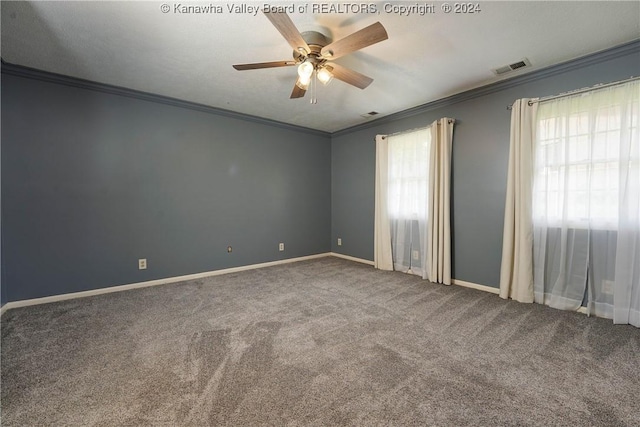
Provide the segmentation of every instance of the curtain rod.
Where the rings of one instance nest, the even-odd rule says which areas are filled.
[[[420,131],[418,130],[423,130],[427,129],[431,127],[431,125],[423,127],[410,129],[397,132],[385,135],[382,136],[383,139],[388,138],[386,137],[394,136],[406,133]],[[448,119],[448,124],[450,124],[455,123],[455,119]]]
[[[621,84],[637,80],[640,80],[640,77],[636,77],[632,76],[630,78],[613,82],[596,84],[596,85],[558,94],[528,101],[528,105],[531,106],[535,103],[539,103],[563,97],[570,96],[586,92],[593,90],[600,89]],[[513,104],[507,106],[507,110],[511,110],[513,105]]]

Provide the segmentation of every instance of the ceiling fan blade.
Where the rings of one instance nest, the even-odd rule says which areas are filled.
[[[299,52],[299,48],[305,49],[304,50],[305,55],[311,52],[309,47],[292,21],[286,13],[265,12],[266,16],[290,45],[294,51]]]
[[[337,58],[384,40],[388,39],[388,35],[384,27],[379,21],[339,40],[336,41],[322,48],[321,53],[323,57],[333,59]]]
[[[287,66],[291,66],[296,65],[296,61],[271,61],[273,62],[252,63],[248,64],[244,64],[232,65],[237,70],[247,70],[269,68],[282,67]]]
[[[350,84],[359,88],[364,89],[372,83],[373,79],[356,71],[350,69],[337,64],[331,63],[325,67],[332,73],[335,78],[344,82]]]
[[[306,93],[306,89],[302,89],[299,85],[298,87],[298,81],[296,81],[296,83],[291,94],[290,99],[300,98],[304,97]]]

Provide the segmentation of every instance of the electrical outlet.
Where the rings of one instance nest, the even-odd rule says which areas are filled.
[[[417,250],[413,250],[412,252],[412,256],[413,260],[418,260],[420,255],[419,251]]]
[[[613,295],[615,282],[613,281],[607,280],[603,280],[602,283],[602,293],[605,294],[609,295]]]
[[[145,259],[139,259],[138,262],[139,270],[142,270],[147,269],[147,260]]]
[[[232,246],[228,246],[227,248],[227,252],[230,253],[232,252]]]
[[[284,243],[279,243],[279,251],[284,251],[285,249]]]
[[[340,238],[337,239],[337,244],[338,246],[342,246],[342,239]]]

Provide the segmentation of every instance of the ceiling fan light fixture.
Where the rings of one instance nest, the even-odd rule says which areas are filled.
[[[314,65],[309,62],[302,62],[298,67],[298,74],[300,78],[301,79],[309,81],[314,70]]]
[[[284,10],[274,10],[263,10],[266,16],[281,34],[293,50],[293,61],[277,61],[232,65],[237,70],[249,70],[293,66],[297,66],[298,77],[291,93],[290,99],[302,98],[309,87],[312,105],[317,102],[315,95],[318,81],[326,85],[334,78],[353,86],[362,89],[366,88],[374,79],[358,72],[329,61],[346,55],[382,41],[388,39],[388,34],[381,23],[377,22],[336,41],[317,31],[307,31],[301,34]]]
[[[304,79],[301,77],[300,76],[296,82],[296,86],[301,89],[306,91],[309,87],[311,79],[310,78],[306,79]]]
[[[320,82],[325,85],[329,84],[332,80],[333,78],[333,74],[326,68],[320,68],[317,73],[317,77]]]

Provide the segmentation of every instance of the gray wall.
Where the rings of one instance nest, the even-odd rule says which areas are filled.
[[[13,301],[79,291],[328,252],[330,248],[331,145],[329,136],[254,122],[139,99],[11,75],[2,74],[2,178],[3,300]],[[148,258],[148,270],[138,270],[137,258]],[[285,242],[285,252],[278,252],[278,242]],[[233,253],[227,254],[226,246],[233,245]]]
[[[332,137],[332,251],[373,261],[374,213],[375,136],[425,126],[443,116],[455,118],[452,160],[452,189],[453,277],[459,280],[495,287],[499,287],[499,279],[509,145],[510,112],[505,108],[518,98],[547,96],[600,83],[618,80],[640,75],[640,55],[639,42],[631,46],[606,52],[491,87],[454,97],[448,101],[425,106],[414,114],[404,113],[393,119],[382,119],[367,126],[339,132]],[[337,237],[342,237],[342,247],[337,246]]]
[[[640,74],[640,42],[630,48],[618,49],[445,100],[329,136],[140,99],[6,74],[2,75],[2,122],[1,189],[2,262],[0,299],[5,302],[118,285],[332,251],[373,261],[373,235],[375,136],[424,126],[443,116],[455,118],[452,179],[453,273],[456,279],[497,287],[499,278],[510,116],[505,107],[517,98],[543,96]],[[149,269],[137,270],[137,258],[148,258]],[[286,242],[286,252],[277,252],[277,242]],[[226,245],[233,245],[233,253],[227,254]],[[338,248],[336,238],[343,238],[343,245]]]

